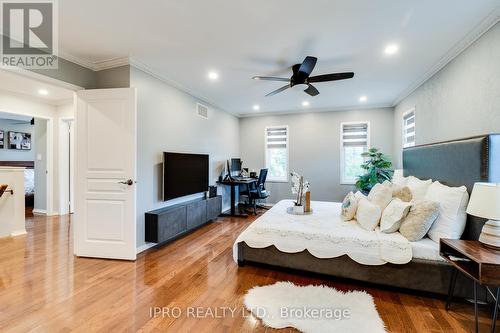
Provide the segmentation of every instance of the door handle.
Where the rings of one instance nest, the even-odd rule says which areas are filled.
[[[131,179],[129,179],[125,181],[120,181],[117,183],[122,184],[126,185],[131,186],[135,183],[137,183]]]

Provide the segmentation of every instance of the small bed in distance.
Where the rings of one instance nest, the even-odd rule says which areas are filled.
[[[414,258],[406,264],[398,264],[388,263],[376,266],[370,266],[361,264],[344,255],[335,258],[321,259],[312,255],[306,250],[296,253],[284,253],[272,245],[264,248],[252,248],[244,242],[238,242],[237,247],[237,260],[239,265],[257,263],[277,267],[304,271],[351,279],[388,286],[446,295],[453,267],[441,260],[424,259]],[[500,135],[494,134],[424,145],[404,149],[403,156],[404,176],[412,175],[421,179],[433,179],[449,186],[460,186],[465,185],[470,194],[475,182],[500,182]],[[468,215],[462,239],[472,239],[477,240],[485,220]],[[472,297],[473,290],[471,281],[459,274],[456,284],[455,295],[463,297]]]

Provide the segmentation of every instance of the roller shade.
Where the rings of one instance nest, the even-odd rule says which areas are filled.
[[[352,124],[342,124],[342,143],[344,147],[364,147],[368,146],[368,123],[354,123]]]
[[[267,128],[266,131],[266,146],[268,149],[279,148],[286,148],[287,146],[287,128],[285,127],[278,127],[274,128]]]

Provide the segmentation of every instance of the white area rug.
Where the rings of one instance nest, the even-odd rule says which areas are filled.
[[[377,311],[371,295],[365,292],[355,291],[345,293],[325,286],[297,286],[289,282],[278,282],[273,285],[251,288],[244,297],[244,306],[256,317],[261,319],[265,326],[278,329],[288,327],[292,327],[306,333],[341,332],[341,333],[368,332],[373,333],[386,332],[384,324]]]

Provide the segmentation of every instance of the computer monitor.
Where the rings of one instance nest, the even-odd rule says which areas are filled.
[[[231,172],[240,172],[242,167],[242,163],[240,158],[232,158],[231,161]]]

